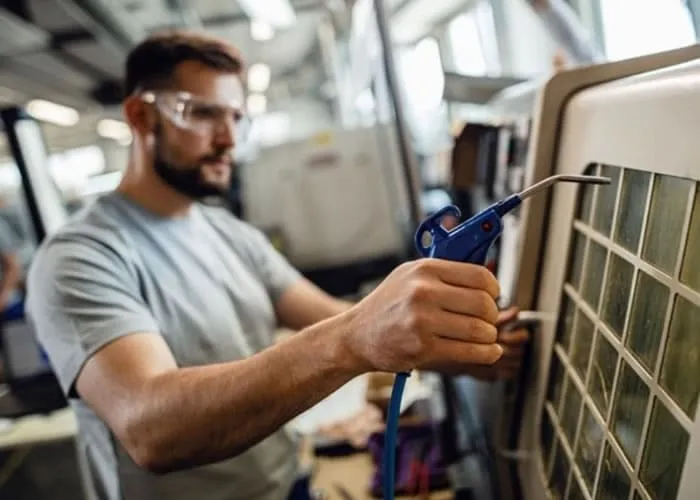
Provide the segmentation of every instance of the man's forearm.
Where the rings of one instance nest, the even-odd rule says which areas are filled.
[[[316,285],[305,279],[301,279],[285,291],[275,304],[276,311],[280,325],[293,330],[300,330],[314,324],[345,312],[351,308],[353,304],[348,301],[332,296],[322,290]]]
[[[137,463],[150,470],[160,472],[195,466],[228,458],[240,453],[259,442],[290,420],[359,374],[346,357],[340,339],[343,335],[344,318],[337,317],[313,326],[297,335],[246,360],[223,364],[181,369],[159,376],[146,386],[138,399],[141,403],[128,419],[130,423],[122,436]]]

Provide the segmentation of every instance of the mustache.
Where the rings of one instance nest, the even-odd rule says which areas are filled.
[[[226,161],[226,164],[233,165],[233,158],[229,150],[222,150],[220,151],[216,151],[211,154],[200,157],[199,162],[200,165],[221,161],[222,159]]]

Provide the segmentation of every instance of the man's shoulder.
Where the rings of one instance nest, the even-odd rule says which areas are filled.
[[[127,248],[123,226],[119,219],[111,208],[106,198],[99,198],[88,206],[71,216],[69,220],[54,233],[50,235],[43,241],[35,258],[39,259],[49,251],[66,248],[70,252],[77,252],[83,249],[89,248],[107,250],[111,253],[123,251]]]

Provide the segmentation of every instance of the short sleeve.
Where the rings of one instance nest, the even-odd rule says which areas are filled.
[[[28,320],[32,324],[65,393],[71,395],[75,381],[85,362],[102,347],[120,337],[137,332],[158,332],[157,323],[141,297],[136,272],[117,252],[92,240],[79,241],[65,240],[53,242],[38,253],[31,267],[28,279],[26,307]]]
[[[267,290],[273,302],[277,301],[284,291],[300,279],[301,275],[273,245],[264,233],[257,229],[249,226],[251,234],[250,243],[248,247],[248,252],[254,264],[256,271],[264,283]]]

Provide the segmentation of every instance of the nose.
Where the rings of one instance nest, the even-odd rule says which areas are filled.
[[[237,125],[236,121],[232,118],[228,118],[223,120],[219,123],[214,136],[215,145],[220,148],[231,148],[235,145]]]

